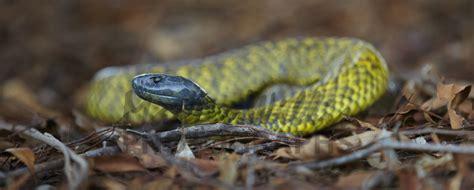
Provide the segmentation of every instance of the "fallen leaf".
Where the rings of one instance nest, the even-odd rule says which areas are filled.
[[[188,145],[184,136],[183,134],[177,146],[177,149],[175,155],[176,157],[181,158],[191,159],[195,158],[195,157],[192,151]]]
[[[90,186],[94,187],[94,189],[105,189],[122,190],[126,190],[127,188],[127,186],[119,180],[118,179],[114,179],[111,177],[100,177],[96,176],[90,180]]]
[[[446,106],[448,111],[447,112],[450,122],[451,128],[455,129],[459,129],[463,127],[463,126],[466,121],[464,117],[457,113],[456,109],[459,108],[464,111],[468,111],[472,110],[472,104],[468,101],[464,101],[468,98],[471,91],[471,85],[444,84],[437,84],[437,96],[425,102],[421,107],[423,109],[428,110],[426,111],[435,110]],[[430,119],[427,120],[431,121]]]
[[[474,168],[471,166],[474,164],[473,159],[474,161],[474,156],[470,155],[465,155],[459,154],[454,156],[454,162],[456,165],[457,171],[456,175],[452,178],[450,179],[449,184],[450,189],[473,189],[474,187],[474,183],[472,179],[474,179]]]
[[[456,113],[456,108],[464,102],[469,95],[469,94],[471,90],[471,86],[469,85],[460,86],[456,85],[453,85],[452,90],[454,92],[455,92],[453,96],[450,100],[448,104],[448,113],[450,120],[451,128],[455,129],[459,129],[463,127],[463,123],[465,122],[465,119],[460,115]]]
[[[413,190],[422,189],[423,185],[422,181],[415,171],[414,171],[410,169],[403,169],[399,171],[398,174],[400,189],[406,189]]]
[[[209,173],[211,173],[219,171],[219,162],[216,160],[198,159],[191,159],[190,161],[195,164],[198,168],[204,172]]]
[[[19,148],[10,148],[5,150],[5,151],[10,153],[16,157],[18,159],[24,164],[26,165],[28,169],[32,174],[35,172],[34,169],[35,156],[33,152],[30,148],[25,147],[21,147]]]
[[[148,183],[147,183],[141,188],[139,189],[148,190],[159,190],[164,189],[162,190],[170,189],[173,185],[173,179],[168,178],[164,178],[160,177],[160,178],[154,180]]]
[[[290,147],[284,147],[277,150],[272,154],[276,158],[280,157],[285,158],[301,160],[318,160],[341,155],[344,152],[349,151],[352,149],[364,146],[369,144],[375,141],[379,136],[380,130],[376,131],[367,131],[363,133],[350,136],[341,139],[335,140],[330,140],[322,135],[315,136],[308,140],[303,145]]]
[[[238,175],[238,161],[240,160],[240,156],[236,154],[222,154],[219,158],[218,163],[219,161],[219,173],[220,171],[219,179],[231,185],[234,184],[237,179]]]
[[[326,158],[341,155],[342,149],[332,141],[325,137],[320,135],[313,137],[305,142],[303,145],[290,147],[285,147],[277,149],[272,155],[278,158],[280,157],[285,158],[301,160],[317,160]]]
[[[43,106],[36,97],[34,92],[31,91],[22,81],[13,79],[8,81],[4,83],[4,85],[0,91],[0,97],[8,101],[3,101],[15,105],[16,109],[21,108],[30,113],[38,113],[43,116],[50,118],[60,115],[58,112],[49,109]],[[21,112],[21,110],[18,111]]]
[[[93,164],[93,168],[100,171],[105,172],[128,172],[139,171],[141,172],[146,171],[145,167],[135,158],[131,156],[123,154],[122,155],[104,156],[102,156],[91,158]]]
[[[338,179],[335,185],[337,187],[343,189],[362,189],[363,184],[368,180],[374,175],[374,172],[368,171],[355,171],[357,172],[353,172],[348,175],[340,177]]]
[[[448,113],[450,121],[450,124],[452,129],[461,129],[465,120],[462,116],[458,115],[454,109],[448,109]]]
[[[377,130],[378,131],[367,131],[360,134],[358,134],[346,137],[335,141],[335,143],[340,149],[345,151],[367,145],[373,142],[377,139],[378,139],[381,131]]]
[[[155,151],[152,147],[141,138],[135,136],[125,132],[120,132],[120,136],[117,140],[117,144],[122,151],[123,152],[133,156],[137,158],[142,165],[147,168],[155,168],[165,166],[167,165],[167,162],[162,158],[160,154]]]
[[[373,124],[366,122],[356,119],[356,120],[361,127],[367,128],[371,130],[376,131],[381,130],[373,125]]]

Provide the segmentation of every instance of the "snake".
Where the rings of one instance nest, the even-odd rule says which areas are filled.
[[[373,45],[361,39],[346,37],[301,37],[297,38],[287,38],[275,41],[263,41],[202,58],[160,63],[152,63],[123,66],[106,67],[96,74],[89,87],[85,102],[85,112],[93,118],[108,123],[117,123],[122,122],[137,124],[160,122],[176,118],[186,124],[201,124],[224,123],[238,125],[256,125],[273,131],[290,133],[296,135],[308,135],[339,122],[346,116],[354,116],[369,107],[385,93],[388,85],[389,72],[385,60]],[[267,104],[253,107],[239,108],[235,105],[272,86],[282,84],[292,87],[286,95]]]

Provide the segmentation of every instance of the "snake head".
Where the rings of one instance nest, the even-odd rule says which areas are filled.
[[[197,106],[205,104],[207,99],[207,93],[198,85],[192,81],[183,77],[161,74],[143,74],[135,77],[132,81],[132,86],[135,93],[137,95],[141,98],[152,103],[157,104],[172,112],[178,112],[182,110],[183,105],[187,107],[190,106]]]

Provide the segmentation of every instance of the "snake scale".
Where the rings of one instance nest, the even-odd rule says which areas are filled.
[[[368,107],[384,94],[388,84],[388,69],[384,60],[378,51],[369,43],[353,38],[294,38],[256,43],[205,58],[161,64],[146,64],[106,68],[98,72],[91,84],[86,98],[85,111],[93,118],[107,122],[127,122],[131,123],[158,122],[176,117],[186,124],[220,123],[257,125],[279,132],[287,132],[297,135],[307,135],[340,121],[343,117],[356,114]],[[270,104],[246,109],[237,109],[230,107],[274,84],[290,84],[298,89],[289,95]],[[158,73],[141,75],[145,73]]]

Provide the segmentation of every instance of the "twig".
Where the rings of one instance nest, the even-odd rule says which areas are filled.
[[[403,142],[395,141],[390,138],[385,138],[363,149],[355,151],[349,154],[339,157],[331,159],[315,162],[311,162],[291,164],[291,166],[295,167],[299,167],[303,166],[312,169],[320,169],[330,167],[337,166],[345,164],[367,157],[372,154],[378,151],[388,149],[394,149],[407,150],[429,152],[444,152],[462,154],[474,154],[474,146],[461,145],[445,144],[422,144],[411,142]]]
[[[283,144],[276,142],[267,142],[269,143],[265,143],[251,146],[247,146],[235,149],[235,153],[240,154],[248,153],[248,152],[252,153],[256,153],[262,151],[272,151],[282,146],[284,146]]]
[[[126,130],[128,131],[142,136],[146,136],[149,138],[158,138],[161,142],[176,141],[181,138],[182,133],[184,133],[186,138],[189,139],[202,138],[216,136],[228,136],[251,137],[257,137],[264,138],[269,140],[282,142],[288,144],[298,144],[306,141],[302,138],[298,138],[286,133],[280,133],[271,131],[267,129],[255,126],[241,125],[236,126],[232,125],[217,123],[219,124],[198,125],[185,128],[162,132],[150,134],[146,134],[139,132],[131,130]]]
[[[444,135],[461,136],[474,136],[474,131],[464,130],[457,130],[443,129],[428,127],[424,127],[426,128],[409,130],[400,131],[399,134],[404,135],[415,135],[428,134],[432,133]]]
[[[64,156],[65,160],[64,167],[64,171],[69,183],[68,184],[68,189],[78,189],[83,181],[85,180],[88,174],[88,165],[87,161],[78,155],[64,144],[57,139],[53,136],[47,133],[43,134],[34,128],[29,128],[25,126],[19,125],[14,125],[6,123],[0,120],[0,129],[8,130],[13,132],[17,132],[47,144],[62,152]],[[71,165],[75,162],[75,166]]]

